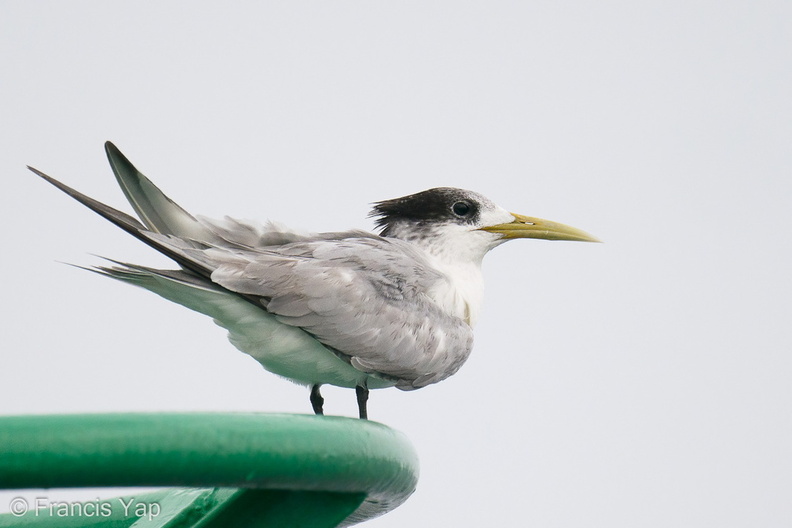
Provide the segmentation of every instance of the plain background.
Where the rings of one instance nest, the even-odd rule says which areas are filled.
[[[99,263],[91,254],[165,267],[168,261],[25,171],[28,163],[111,205],[128,209],[107,165],[101,144],[111,139],[167,193],[195,214],[277,220],[304,229],[372,228],[368,203],[442,185],[474,189],[514,211],[568,223],[603,238],[605,245],[517,240],[497,249],[484,260],[487,296],[472,357],[454,378],[411,394],[389,389],[371,394],[370,416],[407,434],[422,457],[419,489],[405,505],[368,526],[703,527],[792,526],[792,333],[791,328],[792,4],[784,1],[662,1],[404,2],[3,2],[0,20],[0,154],[3,271],[2,366],[0,370],[0,414],[204,410],[308,413],[308,391],[271,375],[231,346],[213,322],[150,294],[59,263]],[[327,413],[355,416],[353,392],[327,388]],[[2,509],[16,492],[1,494]]]

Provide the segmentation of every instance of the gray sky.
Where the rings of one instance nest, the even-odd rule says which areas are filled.
[[[305,229],[371,228],[368,203],[443,185],[474,189],[513,211],[568,223],[603,238],[605,245],[515,240],[485,258],[487,295],[472,357],[457,375],[442,383],[410,394],[391,389],[372,393],[369,415],[409,435],[420,455],[422,470],[418,491],[405,505],[368,526],[539,526],[544,527],[789,526],[792,522],[792,332],[789,321],[792,202],[792,6],[787,2],[236,2],[165,2],[155,3],[5,1],[0,19],[0,170],[7,189],[0,197],[4,237],[3,365],[0,369],[0,414],[210,410],[308,413],[308,391],[268,373],[225,341],[224,331],[206,318],[147,293],[58,263],[96,264],[95,254],[151,265],[167,265],[165,259],[29,174],[28,163],[105,202],[128,209],[107,165],[101,144],[110,139],[168,194],[193,213],[277,220]],[[355,416],[353,391],[327,388],[327,413]]]

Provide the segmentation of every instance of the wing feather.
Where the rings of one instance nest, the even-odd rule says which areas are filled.
[[[444,280],[412,246],[401,241],[375,238],[349,239],[302,242],[260,251],[236,251],[227,259],[218,248],[211,252],[214,271],[211,276],[212,281],[232,291],[269,299],[265,307],[285,324],[302,328],[322,343],[348,357],[352,365],[366,372],[377,373],[400,378],[400,388],[414,388],[446,378],[455,372],[467,358],[472,347],[472,330],[465,322],[446,313],[424,293],[438,281]]]

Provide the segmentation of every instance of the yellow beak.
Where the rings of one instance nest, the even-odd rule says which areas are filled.
[[[601,242],[599,239],[579,229],[566,225],[542,219],[511,213],[515,218],[513,222],[479,228],[487,232],[500,233],[504,239],[527,238],[535,238],[551,240],[562,240],[596,242]]]

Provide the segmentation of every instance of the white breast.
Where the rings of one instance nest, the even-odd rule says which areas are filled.
[[[446,276],[446,280],[440,281],[428,292],[429,296],[449,314],[460,318],[472,327],[476,324],[483,298],[483,279],[480,265],[472,262],[461,263],[450,263],[434,258],[432,264]]]

